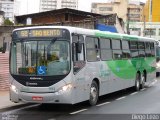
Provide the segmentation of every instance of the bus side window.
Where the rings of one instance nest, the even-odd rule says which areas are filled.
[[[111,46],[110,39],[102,38],[100,38],[100,50],[101,56],[101,60],[105,61],[106,60],[111,60],[112,58],[112,53]]]
[[[87,36],[86,39],[86,47],[87,51],[86,52],[86,56],[87,60],[91,62],[98,61],[100,60],[99,43],[98,38],[92,37]]]
[[[112,45],[113,55],[113,59],[121,59],[122,57],[121,45],[121,41],[119,40],[112,39]]]
[[[150,43],[151,51],[151,56],[154,57],[155,57],[155,47],[154,42],[152,42]]]
[[[138,46],[136,41],[130,41],[130,45],[131,57],[133,58],[137,58],[139,54],[138,50]]]
[[[146,42],[145,45],[145,49],[146,57],[151,57],[153,55],[151,55],[150,42]]]
[[[145,48],[144,42],[138,42],[138,47],[139,53],[139,57],[145,57],[145,50],[144,52]]]
[[[131,58],[131,56],[129,48],[129,41],[125,40],[122,40],[122,58],[125,58],[123,59],[127,58]]]
[[[74,73],[76,73],[81,69],[84,67],[85,63],[85,59],[84,55],[85,57],[84,46],[84,42],[83,44],[84,39],[83,36],[73,35],[72,38],[73,42],[74,41],[72,45],[72,51],[73,57],[72,55],[73,59],[73,67]],[[81,50],[77,50],[79,49],[78,46],[81,46]]]

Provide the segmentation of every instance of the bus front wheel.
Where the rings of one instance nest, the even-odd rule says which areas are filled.
[[[98,85],[96,81],[92,81],[90,89],[90,93],[89,104],[93,106],[94,105],[97,103],[99,94]]]

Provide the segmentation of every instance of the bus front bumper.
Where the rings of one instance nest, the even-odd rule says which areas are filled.
[[[21,92],[19,91],[14,88],[11,87],[10,90],[10,99],[11,101],[16,103],[20,102],[31,103],[49,103],[64,104],[74,104],[72,100],[72,94],[71,90],[66,91],[62,92],[64,91],[57,92],[47,93],[37,93]]]

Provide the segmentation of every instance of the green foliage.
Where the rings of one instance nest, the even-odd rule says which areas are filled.
[[[8,19],[5,19],[4,21],[4,25],[14,25],[14,23]]]

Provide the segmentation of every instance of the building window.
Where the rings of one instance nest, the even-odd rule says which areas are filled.
[[[96,3],[92,3],[92,8],[97,8],[97,4]]]
[[[139,18],[140,16],[140,14],[129,14],[129,17],[132,18]]]
[[[102,11],[112,11],[114,9],[111,7],[99,7],[99,10]]]
[[[156,29],[150,28],[146,29],[145,30],[145,36],[155,36],[156,34]]]

